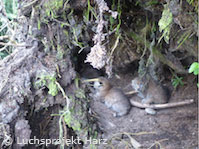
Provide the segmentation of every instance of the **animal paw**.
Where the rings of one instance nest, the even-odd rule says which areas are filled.
[[[147,114],[154,115],[157,113],[156,110],[149,108],[145,108],[145,111]]]

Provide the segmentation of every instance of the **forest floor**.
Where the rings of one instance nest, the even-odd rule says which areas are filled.
[[[172,95],[169,102],[175,102],[182,101],[186,99],[194,99],[195,101],[193,104],[180,107],[159,110],[156,115],[150,115],[145,112],[145,110],[134,107],[132,107],[130,112],[128,115],[121,117],[114,117],[112,111],[110,110],[102,103],[100,101],[94,100],[92,104],[92,109],[96,112],[99,117],[99,123],[104,132],[105,132],[104,136],[105,138],[120,137],[116,134],[125,133],[132,134],[132,137],[136,140],[145,148],[152,148],[156,149],[160,148],[169,149],[197,149],[198,139],[198,125],[197,88],[194,82],[193,76],[188,76],[186,80],[184,80],[185,84],[184,86],[180,86]],[[129,83],[133,78],[133,76],[128,74],[120,76],[121,80],[115,77],[112,80],[113,85],[124,90],[129,90],[130,86]],[[123,141],[121,144],[121,140],[114,140],[111,144],[116,148],[125,148],[125,141],[129,142],[129,138],[124,135],[122,139]],[[135,94],[130,100],[139,100]],[[171,84],[169,81],[168,84],[169,88],[173,86]],[[108,147],[103,145],[100,148]]]

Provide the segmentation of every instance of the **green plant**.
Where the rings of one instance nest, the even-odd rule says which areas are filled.
[[[173,76],[171,80],[172,84],[174,88],[175,91],[176,89],[179,85],[183,86],[184,84],[182,80],[183,80],[183,77],[179,77],[175,74],[173,74]]]
[[[35,83],[35,88],[37,88],[45,86],[49,89],[48,93],[53,96],[56,96],[58,93],[59,89],[57,85],[56,76],[54,75],[43,75],[39,76],[37,81]]]
[[[199,71],[199,63],[197,62],[193,62],[190,67],[189,69],[189,73],[193,73],[194,75],[198,75]]]
[[[188,5],[192,5],[197,13],[198,11],[198,0],[185,0],[190,4]]]
[[[119,20],[117,27],[116,32],[117,36],[119,34],[119,30],[121,25],[121,18],[122,8],[121,10],[120,0],[118,0],[117,13],[118,11],[118,22]]]
[[[0,58],[2,59],[9,55],[12,52],[13,48],[12,44],[17,43],[14,40],[14,32],[15,34],[14,28],[16,28],[13,20],[17,18],[18,13],[17,8],[18,10],[18,1],[16,0],[2,0],[0,3],[1,7],[1,11],[4,13],[0,13],[0,39],[2,42],[1,46],[0,47]]]
[[[3,0],[4,5],[7,17],[10,19],[13,19],[17,17],[17,11],[18,5],[17,0]]]
[[[63,0],[49,0],[51,1],[47,1],[45,4],[46,15],[49,17],[54,18],[52,19],[59,17],[57,15],[57,11],[61,8],[62,8],[64,3]]]
[[[177,48],[177,49],[180,48],[181,45],[189,38],[192,33],[192,32],[193,31],[189,30],[185,32],[184,32],[180,38],[177,42],[179,44]]]
[[[111,31],[113,30],[113,26],[115,22],[115,20],[111,15],[109,18],[110,23],[110,27]],[[114,10],[115,8],[115,0],[112,0],[112,2],[111,9]]]
[[[117,37],[119,34],[119,30],[122,22],[121,21],[121,15],[122,11],[121,7],[120,0],[117,2],[117,9],[118,17],[117,15],[118,23],[116,22],[117,20],[111,16],[109,18],[110,26],[110,30],[113,31],[116,27],[116,33]],[[116,9],[116,4],[115,0],[112,0],[112,4],[111,9],[114,10]]]
[[[158,23],[159,27],[159,31],[162,32],[163,32],[163,33],[159,40],[158,39],[158,43],[160,42],[163,37],[164,37],[165,42],[168,44],[169,42],[169,37],[172,23],[173,19],[173,16],[169,8],[167,3],[165,6],[164,4],[164,9],[162,13],[162,16]]]
[[[88,4],[87,10],[84,10],[84,16],[86,23],[87,21],[88,23],[93,16],[96,20],[97,18],[97,16],[94,8],[91,6],[90,1],[91,0],[87,0],[87,6]]]
[[[189,69],[189,73],[193,73],[194,75],[198,75],[199,73],[199,63],[197,62],[193,62],[190,67]],[[199,87],[199,83],[197,83],[198,88]]]
[[[90,0],[87,1],[88,6],[87,11],[85,13],[86,20],[89,21],[89,14],[91,10],[91,8],[92,8],[90,4]]]

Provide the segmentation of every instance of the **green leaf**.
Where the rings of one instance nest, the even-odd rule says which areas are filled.
[[[184,84],[182,80],[183,80],[183,77],[178,77],[176,74],[174,77],[173,75],[172,81],[171,79],[173,87],[176,89],[179,85],[183,86]]]
[[[189,73],[194,73],[194,75],[198,75],[199,71],[199,63],[197,62],[193,62],[190,67],[189,69]]]
[[[173,19],[172,12],[171,14],[169,7],[168,9],[168,5],[164,5],[164,9],[162,13],[162,16],[158,23],[159,27],[159,31],[162,32],[163,32],[163,33],[162,37],[164,37],[165,42],[168,44],[169,42],[169,37],[170,33],[171,25]],[[160,42],[160,41],[162,38],[160,38],[158,42]]]

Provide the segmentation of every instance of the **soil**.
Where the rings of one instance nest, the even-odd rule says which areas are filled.
[[[17,28],[11,31],[16,33],[12,36],[19,44],[23,43],[27,46],[15,46],[12,53],[0,61],[0,125],[0,146],[3,148],[23,149],[36,148],[61,148],[57,146],[20,145],[16,143],[17,138],[22,139],[29,139],[35,137],[45,139],[52,139],[64,136],[65,138],[80,137],[82,141],[80,145],[72,145],[65,148],[88,148],[82,143],[84,138],[98,136],[108,140],[108,144],[100,144],[96,147],[100,149],[107,148],[121,149],[126,148],[132,148],[132,142],[139,142],[143,149],[198,149],[198,104],[197,81],[196,76],[190,74],[186,74],[189,67],[193,62],[198,61],[197,57],[198,49],[197,43],[198,41],[197,14],[187,0],[182,3],[173,1],[169,4],[169,8],[172,12],[174,19],[170,36],[170,42],[168,45],[162,40],[160,44],[156,41],[162,37],[162,33],[158,32],[158,23],[162,16],[163,9],[163,4],[171,1],[159,1],[157,5],[147,6],[150,1],[143,1],[137,0],[137,2],[130,0],[121,1],[122,13],[121,18],[115,20],[114,26],[120,27],[121,37],[117,46],[116,33],[109,33],[111,22],[107,22],[111,16],[111,11],[104,13],[104,17],[100,17],[98,10],[104,8],[95,2],[104,2],[101,0],[89,1],[96,12],[92,10],[100,20],[90,18],[90,22],[85,20],[83,9],[87,10],[87,0],[76,0],[70,1],[70,6],[66,0],[63,6],[54,6],[54,4],[58,5],[58,0],[38,1],[24,1],[19,1],[19,5],[22,7],[17,22]],[[145,71],[146,65],[149,70],[150,75],[157,74],[153,77],[158,80],[165,80],[162,83],[167,85],[172,92],[171,97],[169,102],[178,102],[187,99],[194,99],[195,103],[188,105],[174,108],[158,110],[156,115],[150,115],[146,113],[144,109],[132,107],[128,115],[120,117],[114,117],[113,112],[102,103],[91,92],[91,97],[88,95],[87,86],[80,81],[84,78],[92,78],[106,74],[110,75],[113,73],[111,80],[112,84],[120,88],[125,92],[132,90],[131,81],[135,76],[133,73],[139,72],[141,76]],[[101,61],[103,68],[99,70],[95,69],[90,64],[85,62],[92,48],[103,43],[107,48],[103,52],[104,46],[99,46],[102,50]],[[174,73],[179,76],[183,75],[184,86],[179,86],[175,92],[170,81]],[[61,113],[67,108],[67,104],[70,112],[68,120],[61,121],[60,116],[53,116]],[[112,9],[114,0],[106,0],[108,7]],[[129,96],[130,100],[142,101],[138,96]],[[63,92],[71,99],[69,103],[64,96]],[[100,40],[100,44],[93,42],[95,38]],[[120,7],[120,3],[114,10],[119,12]],[[14,142],[10,144],[5,144],[8,139]],[[99,58],[91,57],[91,63]],[[168,74],[163,71],[165,66]],[[102,27],[100,22],[106,22]],[[117,26],[120,21],[122,22],[121,26]],[[97,51],[95,57],[101,52]],[[8,17],[2,13],[1,16]],[[54,92],[49,93],[52,88]],[[157,31],[153,31],[155,26]],[[157,43],[153,46],[153,41]],[[64,131],[61,133],[61,127]],[[101,27],[103,30],[98,31]],[[62,128],[59,123],[63,124]],[[116,49],[112,48],[116,45]],[[173,73],[169,70],[173,69]],[[108,54],[113,52],[113,55]]]
[[[98,114],[99,118],[99,126],[103,129],[104,133],[104,138],[109,139],[114,136],[126,141],[129,142],[129,138],[125,135],[117,135],[123,133],[133,134],[130,136],[138,141],[144,149],[146,148],[150,148],[179,149],[191,148],[196,149],[197,147],[198,133],[198,129],[197,121],[198,123],[197,92],[197,88],[194,82],[194,76],[189,76],[185,82],[186,82],[184,86],[179,86],[178,90],[173,93],[170,99],[170,102],[182,101],[186,99],[194,99],[195,103],[181,107],[166,109],[159,110],[156,115],[150,115],[146,113],[144,109],[140,109],[132,106],[130,113],[128,115],[121,117],[114,117],[112,111],[107,108],[104,104],[97,100],[93,100],[92,109]],[[124,90],[127,90],[131,88],[129,82],[133,79],[133,75],[120,75],[121,80],[115,77],[111,80],[112,84]],[[131,148],[129,145],[121,144],[121,141],[114,140],[111,144],[116,148]],[[136,95],[132,97],[131,96],[131,100],[139,100]],[[99,149],[100,148],[106,148],[110,145],[100,145]],[[170,82],[167,82],[167,84],[170,88],[172,87]]]

